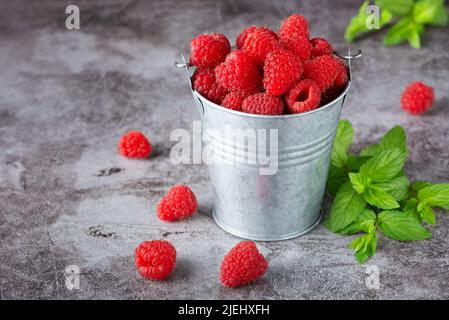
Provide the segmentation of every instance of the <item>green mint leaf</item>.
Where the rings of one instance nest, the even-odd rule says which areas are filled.
[[[380,144],[381,151],[397,148],[407,148],[407,139],[405,131],[402,127],[398,125],[399,126],[395,126],[389,130],[385,134],[380,141],[379,146]]]
[[[371,232],[354,239],[349,245],[349,248],[354,250],[355,257],[359,263],[364,263],[367,259],[375,254],[377,245],[377,236],[375,232]]]
[[[420,0],[422,1],[417,1],[414,7],[413,12],[413,18],[417,23],[424,24],[432,24],[440,25],[444,26],[446,22],[445,21],[447,14],[447,10],[444,5],[444,0]]]
[[[447,26],[449,23],[449,14],[447,8],[443,5],[437,12],[434,17],[432,21],[428,23],[429,25],[441,27]]]
[[[360,34],[366,31],[366,9],[369,4],[369,1],[365,1],[359,9],[359,10],[356,16],[351,19],[349,24],[346,29],[345,35],[345,39],[349,42],[351,42]]]
[[[353,128],[351,124],[348,120],[340,120],[337,128],[336,137],[336,141],[343,146],[343,148],[347,151],[352,143],[353,143],[354,133]]]
[[[402,169],[407,157],[407,151],[404,149],[396,148],[394,149],[386,150],[379,153],[375,155],[364,164],[360,169],[360,174],[370,178],[375,182],[386,182],[390,180],[396,176]]]
[[[419,222],[421,222],[421,219],[420,214],[419,214],[417,209],[418,203],[417,199],[413,198],[412,198],[408,200],[407,201],[404,206],[403,210],[404,214],[410,217]]]
[[[368,160],[371,158],[368,156],[359,156],[351,155],[351,153],[348,157],[347,166],[350,171],[359,171],[361,166]]]
[[[424,188],[432,185],[432,183],[425,181],[416,181],[410,186],[413,191],[417,192],[422,189]]]
[[[422,188],[418,192],[418,196],[419,202],[426,202],[429,206],[434,207],[449,208],[449,184],[435,184],[430,186]]]
[[[380,152],[381,150],[380,145],[378,144],[370,144],[372,145],[368,145],[362,149],[360,155],[365,157],[368,156],[372,156]]]
[[[411,47],[416,49],[420,49],[421,47],[421,41],[420,37],[419,26],[415,24],[414,25],[413,29],[411,29],[408,35],[407,39]]]
[[[367,232],[371,232],[375,230],[375,227],[376,215],[372,210],[365,208],[355,220],[355,221],[346,227],[338,231],[338,234],[345,235],[350,235],[358,233],[363,231]]]
[[[370,185],[366,187],[364,195],[365,201],[374,206],[383,209],[392,209],[399,208],[400,206],[393,196],[390,195],[379,187],[375,185]]]
[[[366,23],[367,25],[367,20],[370,15],[366,13],[366,9],[369,4],[369,1],[365,1],[360,8],[357,15],[353,17],[347,27],[345,34],[345,39],[349,42],[351,42],[358,36],[365,33],[377,31],[379,29],[368,29]],[[379,27],[381,28],[391,21],[394,15],[387,9],[381,9],[380,16]]]
[[[371,179],[364,176],[358,173],[349,173],[349,178],[351,183],[353,187],[356,192],[361,194],[365,192],[365,188],[371,183]]]
[[[365,206],[365,201],[363,195],[357,193],[352,187],[351,183],[345,183],[340,189],[337,193],[333,202],[330,212],[330,221],[331,231],[336,232],[344,228],[354,221],[360,213],[361,213]]]
[[[337,193],[341,186],[347,182],[348,182],[348,175],[345,169],[343,168],[337,167],[331,164],[329,170],[327,184],[327,188],[329,192],[333,195]]]
[[[347,152],[341,144],[336,141],[335,140],[333,147],[331,155],[331,164],[336,167],[341,168],[345,167],[347,163],[348,159],[348,155]]]
[[[434,225],[436,221],[435,214],[431,207],[425,203],[419,203],[417,207],[417,210],[422,220],[432,225]]]
[[[403,175],[396,177],[391,180],[387,182],[376,184],[378,186],[392,196],[398,201],[400,201],[404,200],[408,197],[409,193],[409,187],[410,183],[407,177]]]
[[[361,156],[372,156],[382,151],[391,149],[400,148],[407,149],[407,141],[406,134],[404,130],[401,126],[395,126],[386,132],[378,144],[374,144],[368,145],[364,148],[363,148],[361,152]]]
[[[349,147],[352,143],[354,134],[352,126],[349,121],[345,120],[341,120],[338,125],[335,139],[331,156],[331,164],[337,167],[341,168],[345,166],[348,160],[348,154],[347,154]]]
[[[399,44],[407,40],[411,31],[415,29],[414,25],[415,23],[411,17],[405,17],[400,20],[390,29],[388,31],[384,39],[384,44],[388,46],[393,45]]]
[[[394,16],[403,16],[407,15],[412,11],[413,5],[413,0],[376,0],[375,3],[378,6],[382,9],[386,9],[391,12]]]
[[[379,225],[380,230],[388,237],[394,240],[405,241],[421,240],[429,238],[431,234],[428,230],[424,228],[421,224],[411,217],[399,211],[395,211],[383,211],[378,215]]]

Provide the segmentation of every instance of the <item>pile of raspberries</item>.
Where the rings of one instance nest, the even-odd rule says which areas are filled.
[[[278,33],[266,27],[251,26],[241,31],[236,40],[236,49],[232,51],[229,40],[221,33],[202,34],[191,41],[190,64],[197,67],[193,77],[193,88],[205,98],[228,109],[260,115],[277,115],[307,112],[315,109],[335,99],[345,87],[348,80],[348,70],[342,60],[333,55],[333,48],[325,38],[309,38],[309,28],[307,19],[299,14],[293,14],[282,22]]]

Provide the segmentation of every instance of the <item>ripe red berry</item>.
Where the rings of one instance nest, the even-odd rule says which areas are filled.
[[[240,91],[246,94],[253,94],[261,91],[262,83],[262,77],[257,66],[253,60],[240,50],[234,50],[226,58],[226,60],[215,68],[215,72],[218,83],[230,91]]]
[[[197,201],[195,195],[190,188],[184,185],[174,185],[161,200],[157,208],[158,215],[161,220],[166,221],[172,222],[177,220],[181,220],[189,218],[196,212],[197,208]]]
[[[229,253],[225,256],[220,268],[220,281],[225,285],[229,287],[235,287],[247,284],[263,276],[266,272],[268,268],[268,263],[262,254],[260,254],[254,242],[250,241],[242,241],[229,251]]]
[[[312,59],[323,55],[330,55],[334,52],[332,47],[326,39],[317,37],[310,40],[311,48],[311,55]]]
[[[317,85],[311,80],[305,79],[295,84],[285,95],[285,99],[287,106],[291,113],[300,113],[310,111],[315,109],[319,106],[320,102],[320,98],[321,92]]]
[[[280,42],[283,47],[289,50],[301,58],[301,60],[305,61],[309,59],[311,54],[311,45],[309,41],[304,35],[299,34],[288,38],[281,39]]]
[[[280,39],[287,39],[291,37],[299,34],[309,38],[308,22],[306,18],[299,14],[292,14],[284,21],[282,23],[278,34]]]
[[[222,106],[229,109],[238,111],[242,111],[242,105],[244,100],[246,96],[245,95],[241,93],[236,91],[237,92],[231,92],[227,94],[222,103]]]
[[[333,86],[336,79],[341,68],[338,61],[333,58],[333,57],[328,55],[324,55],[308,61],[304,65],[304,69],[303,78],[312,80],[316,83],[322,92],[324,92]]]
[[[236,39],[236,45],[237,49],[241,49],[243,46],[244,42],[249,34],[256,30],[257,28],[257,26],[251,26],[242,30]]]
[[[263,66],[265,59],[266,55],[270,52],[278,48],[281,48],[281,45],[278,40],[277,34],[273,31],[265,27],[261,27],[248,34],[241,49],[250,57],[253,58],[256,63],[260,66]]]
[[[265,93],[258,93],[253,95],[249,96],[243,101],[242,110],[244,112],[255,114],[266,115],[278,115],[283,114],[284,106],[281,98],[269,95]]]
[[[176,250],[172,244],[167,241],[161,240],[155,240],[151,241],[143,241],[135,250],[135,263],[139,273],[142,277],[157,280],[163,280],[173,271],[176,261]]]
[[[215,103],[220,104],[228,92],[228,90],[219,84],[216,80],[215,71],[211,68],[198,68],[195,72],[193,79],[193,88],[199,92],[203,96],[207,99]]]
[[[151,154],[152,148],[151,144],[142,132],[138,131],[130,131],[120,138],[118,146],[119,153],[126,157],[133,158],[147,158]]]
[[[283,49],[279,49],[269,53],[266,58],[264,66],[264,72],[263,85],[267,94],[275,96],[280,96],[290,89],[294,83],[300,79],[303,69],[303,65],[301,60],[298,56],[287,50]]]
[[[348,81],[348,73],[346,65],[340,60],[335,58],[334,58],[338,63],[339,66],[338,67],[337,75],[335,79],[334,84],[335,88],[343,88],[346,84]]]
[[[216,33],[210,34],[202,34],[195,38],[191,42],[191,48],[190,63],[198,67],[209,67],[213,68],[225,60],[226,55],[231,51],[231,47],[228,39],[222,34]]]
[[[407,86],[405,90],[402,94],[401,99],[402,109],[409,113],[414,115],[418,115],[428,110],[432,105],[434,101],[434,92],[433,88],[421,82],[413,82]]]

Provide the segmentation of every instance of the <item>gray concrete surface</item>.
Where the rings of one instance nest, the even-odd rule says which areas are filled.
[[[218,282],[218,271],[222,257],[239,239],[220,230],[210,217],[211,203],[207,173],[204,166],[174,166],[169,159],[171,131],[176,128],[190,128],[197,116],[183,73],[172,66],[179,52],[187,52],[190,38],[205,31],[223,32],[233,39],[242,27],[251,24],[265,24],[275,28],[280,19],[297,10],[310,18],[312,34],[326,36],[339,48],[345,48],[343,33],[348,20],[355,12],[359,1],[229,1],[136,1],[132,0],[98,1],[1,1],[0,30],[0,298],[5,299],[41,298],[76,299],[249,299],[370,299],[449,298],[449,217],[440,213],[431,240],[413,243],[399,243],[380,238],[378,254],[367,263],[380,269],[380,290],[368,290],[365,285],[365,266],[357,264],[347,246],[351,238],[333,235],[320,226],[305,236],[289,241],[257,244],[269,260],[270,268],[267,276],[251,285],[236,289],[225,288]],[[352,47],[364,49],[365,57],[354,64],[354,82],[342,116],[351,120],[357,132],[354,151],[375,140],[387,129],[396,124],[406,127],[411,153],[405,170],[413,179],[428,179],[434,182],[449,182],[449,54],[448,49],[449,33],[447,29],[428,29],[424,38],[422,50],[412,50],[407,45],[388,48],[381,46],[382,33],[362,40]],[[178,262],[174,274],[165,282],[153,282],[140,279],[133,264],[133,249],[143,240],[162,238],[171,241],[178,250]],[[188,183],[199,197],[200,212],[188,222],[169,224],[157,220],[155,209],[160,197],[174,183]],[[411,117],[400,110],[399,98],[402,88],[412,80],[421,80],[435,87],[437,102],[432,111],[421,117]],[[130,129],[139,129],[147,133],[156,149],[150,160],[132,161],[117,155],[116,145],[120,135]],[[75,2],[81,9],[81,31],[65,30],[65,6]],[[65,286],[64,267],[75,264],[81,268],[81,290],[68,291]]]

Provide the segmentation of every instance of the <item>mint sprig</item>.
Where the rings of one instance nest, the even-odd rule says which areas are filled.
[[[332,232],[343,235],[362,234],[351,242],[349,246],[353,251],[358,262],[363,263],[377,251],[377,240],[382,234],[388,238],[400,241],[408,241],[423,240],[431,237],[431,232],[422,224],[434,225],[436,219],[435,212],[436,208],[449,210],[449,183],[435,184],[425,181],[417,181],[411,184],[403,170],[408,154],[406,133],[402,127],[396,126],[389,130],[377,144],[370,145],[362,149],[360,155],[350,153],[350,147],[354,138],[354,132],[349,120],[340,120],[331,156],[331,163],[327,185],[328,191],[334,195],[329,217],[325,222],[325,226]]]
[[[385,46],[396,45],[404,42],[408,42],[410,46],[417,49],[421,47],[421,37],[424,33],[426,26],[430,26],[443,27],[449,25],[449,16],[447,8],[445,7],[444,0],[377,0],[373,2],[380,8],[379,27],[380,29],[393,23],[393,24],[384,37],[384,42]],[[360,8],[357,15],[351,20],[346,30],[345,37],[348,42],[351,42],[358,37],[364,34],[377,31],[379,29],[367,29],[366,22],[369,16],[365,11],[370,1],[365,1]]]

